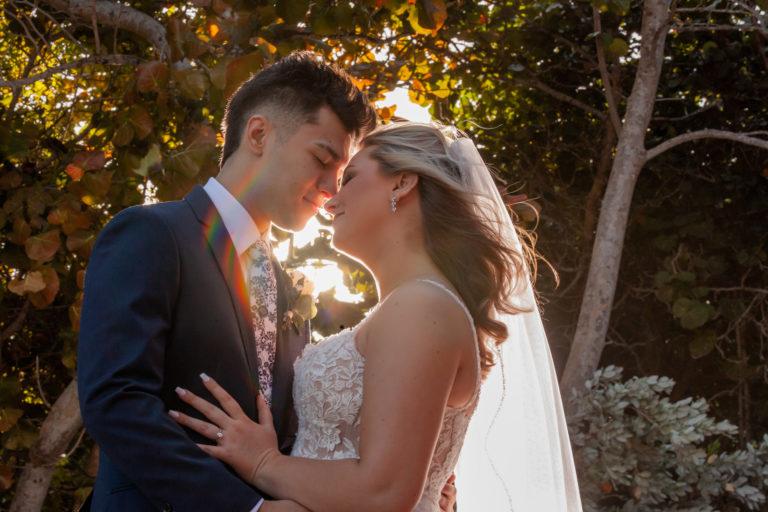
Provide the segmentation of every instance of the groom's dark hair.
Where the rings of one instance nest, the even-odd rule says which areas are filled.
[[[376,113],[365,95],[357,88],[348,74],[335,65],[326,63],[316,54],[306,51],[298,51],[290,54],[252,76],[242,84],[228,100],[222,123],[222,131],[224,135],[224,145],[220,160],[220,167],[238,149],[247,120],[257,108],[264,108],[274,113],[281,133],[286,134],[290,133],[301,124],[316,122],[317,111],[324,106],[329,107],[338,117],[348,132],[357,139],[376,127]]]

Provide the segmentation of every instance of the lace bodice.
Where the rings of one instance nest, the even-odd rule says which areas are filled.
[[[313,345],[308,345],[294,366],[295,370],[293,393],[299,424],[297,437],[291,455],[315,459],[337,459],[358,458],[360,423],[360,413],[363,397],[363,379],[365,360],[357,349],[355,338],[357,331],[375,312],[376,306],[366,319],[355,327],[344,330]],[[476,405],[480,386],[479,356],[476,351],[476,362],[478,366],[476,389],[471,399],[462,407],[447,407],[444,414],[442,426],[429,468],[427,480],[420,500],[414,512],[438,512],[440,491],[456,465],[469,422]],[[463,308],[472,323],[472,318],[461,300],[445,286],[434,281],[422,280],[439,287],[455,298]]]

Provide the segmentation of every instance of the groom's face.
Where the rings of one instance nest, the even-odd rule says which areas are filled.
[[[337,193],[337,182],[342,170],[348,164],[354,138],[346,129],[336,114],[329,107],[321,107],[315,117],[317,122],[301,124],[295,131],[273,139],[274,146],[270,152],[269,163],[264,171],[268,174],[269,186],[273,199],[271,211],[271,221],[280,228],[292,231],[300,230],[327,200]]]

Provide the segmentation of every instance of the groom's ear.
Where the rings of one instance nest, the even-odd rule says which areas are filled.
[[[414,190],[418,182],[419,178],[418,174],[405,172],[397,176],[394,186],[393,191],[399,201],[401,199]]]
[[[268,118],[262,115],[257,114],[250,117],[247,121],[243,136],[244,137],[243,144],[254,154],[258,156],[262,156],[264,152],[264,147],[266,138],[272,127]]]

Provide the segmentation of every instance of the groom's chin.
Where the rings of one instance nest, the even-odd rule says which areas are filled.
[[[305,228],[312,216],[311,215],[305,218],[295,218],[278,220],[273,218],[273,224],[281,230],[286,231],[293,233],[299,232]]]

